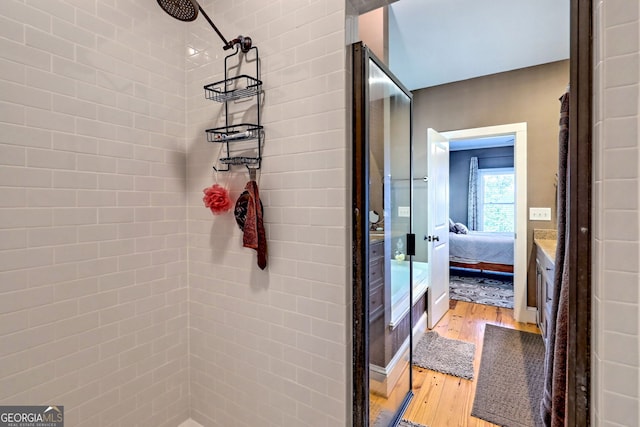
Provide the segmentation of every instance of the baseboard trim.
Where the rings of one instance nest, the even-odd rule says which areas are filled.
[[[537,308],[535,307],[530,307],[528,306],[524,313],[524,319],[520,320],[519,321],[527,323],[536,324],[537,322]]]

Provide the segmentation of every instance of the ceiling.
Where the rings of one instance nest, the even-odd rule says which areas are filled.
[[[514,135],[504,135],[502,136],[496,136],[479,138],[456,140],[450,140],[449,145],[449,151],[456,151],[478,149],[502,147],[509,146],[514,146],[515,139]]]
[[[409,90],[413,90],[556,61],[569,58],[569,0],[400,0],[389,5],[389,68],[404,84]]]

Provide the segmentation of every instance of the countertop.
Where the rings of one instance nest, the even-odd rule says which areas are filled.
[[[370,233],[369,238],[370,236],[370,243],[374,243],[379,241],[384,240],[385,237],[384,234]]]
[[[540,239],[534,238],[534,242],[542,251],[545,255],[550,261],[551,263],[555,263],[555,256],[556,252],[557,240],[553,239]]]
[[[555,263],[555,258],[557,242],[557,234],[556,230],[540,229],[534,229],[534,242],[542,251],[552,264]]]

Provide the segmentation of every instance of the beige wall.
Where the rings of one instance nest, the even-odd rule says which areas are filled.
[[[388,64],[388,17],[387,8],[382,7],[359,16],[358,23],[359,40],[363,41],[367,46],[383,63]]]
[[[385,152],[385,127],[385,100],[381,99],[369,103],[370,113],[369,137],[370,141],[370,167],[369,196],[370,210],[374,210],[380,215],[380,219],[384,217],[383,186],[385,160],[384,156]]]
[[[528,255],[529,269],[528,306],[535,306],[535,257],[532,251],[532,234],[534,228],[555,228],[556,203],[555,176],[557,169],[557,155],[559,104],[558,99],[565,90],[569,79],[569,61],[561,61],[538,66],[414,91],[414,142],[417,157],[426,145],[426,129],[430,127],[441,132],[521,122],[527,122],[528,207],[551,207],[553,221],[528,221]]]

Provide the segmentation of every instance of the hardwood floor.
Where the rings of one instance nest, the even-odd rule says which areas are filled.
[[[405,419],[432,427],[486,427],[495,425],[469,415],[472,408],[482,349],[484,328],[487,323],[530,332],[540,333],[536,325],[516,322],[513,318],[513,310],[490,306],[450,300],[450,309],[434,329],[442,336],[476,343],[476,352],[474,360],[474,380],[468,380],[413,366],[413,385],[414,397],[405,414]]]
[[[441,336],[476,343],[474,363],[474,380],[468,380],[413,366],[413,388],[414,396],[404,415],[404,419],[432,427],[491,427],[495,425],[470,415],[472,409],[482,350],[484,331],[486,323],[529,332],[541,333],[536,325],[516,322],[513,318],[513,310],[499,307],[450,300],[450,309],[434,328]],[[402,380],[388,399],[372,394],[370,398],[370,417],[373,423],[381,412],[395,411],[404,395],[408,384]]]

